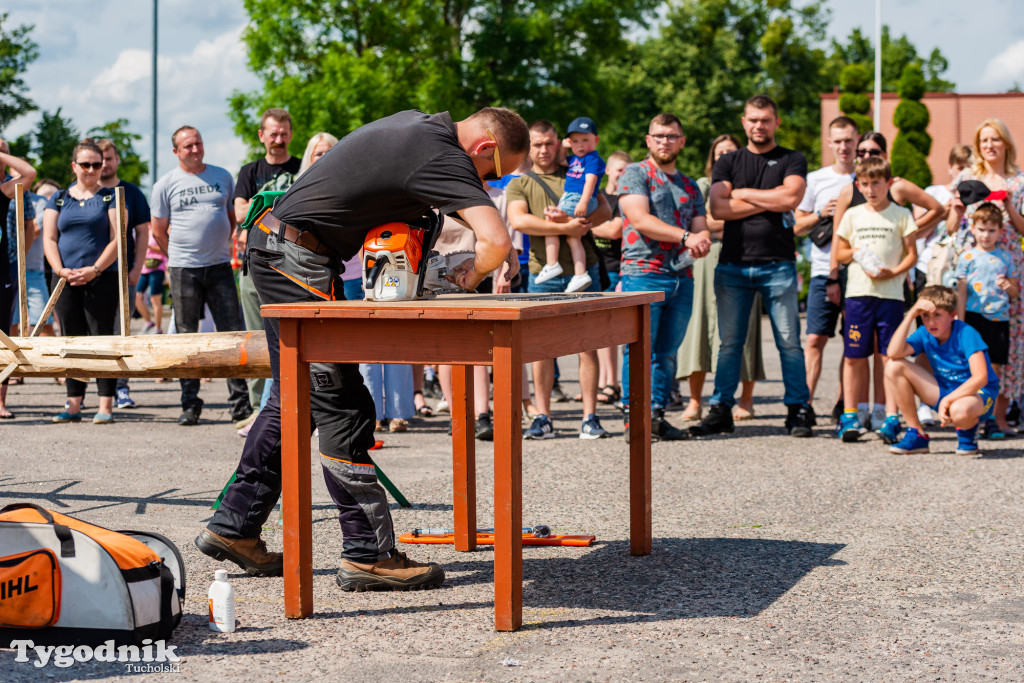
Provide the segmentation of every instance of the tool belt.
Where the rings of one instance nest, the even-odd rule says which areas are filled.
[[[267,233],[276,235],[283,240],[288,241],[320,255],[326,255],[333,258],[338,258],[337,252],[319,240],[310,231],[302,231],[281,221],[272,215],[269,209],[256,222],[257,227]]]

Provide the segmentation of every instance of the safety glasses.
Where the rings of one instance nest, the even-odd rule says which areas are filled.
[[[501,169],[500,155],[499,154],[497,140],[489,128],[484,130],[488,137],[497,144],[494,149],[494,154],[493,158],[495,166],[495,171],[499,179],[503,176]]]

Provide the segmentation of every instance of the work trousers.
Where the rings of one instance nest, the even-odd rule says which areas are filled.
[[[93,336],[114,334],[117,309],[119,305],[118,284],[118,273],[113,271],[105,271],[89,283],[77,286],[66,286],[55,306],[55,311],[60,322],[61,334],[65,336]],[[66,395],[70,397],[85,397],[87,382],[69,378],[65,381]],[[99,397],[114,397],[117,380],[113,378],[99,378],[96,380]],[[55,287],[60,278],[53,275],[53,286]]]
[[[241,331],[243,327],[240,305],[232,269],[229,262],[205,267],[172,267],[168,269],[170,278],[175,324],[178,333],[194,333],[198,331],[205,305],[209,306],[217,331]],[[237,421],[248,416],[253,411],[249,402],[247,382],[243,379],[231,378],[227,380],[232,419]],[[184,378],[180,380],[181,392],[181,405],[183,410],[191,407],[202,408],[203,402],[199,397],[200,379]]]
[[[375,406],[355,364],[331,364],[315,363],[310,365],[310,406],[312,418],[308,434],[319,428],[319,450],[326,486],[338,510],[343,539],[342,557],[356,562],[374,562],[389,557],[395,545],[394,530],[385,492],[378,482],[375,467],[367,451],[374,445]],[[264,318],[273,378],[271,396],[251,427],[234,480],[209,525],[212,532],[230,538],[257,538],[281,493],[281,447],[279,325],[278,318]],[[337,262],[257,229],[250,234],[247,256],[248,269],[263,305],[327,300],[343,294]]]

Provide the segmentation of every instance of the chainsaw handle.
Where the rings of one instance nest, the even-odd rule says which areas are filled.
[[[375,260],[374,265],[368,270],[365,269],[365,260],[364,263],[364,269],[365,275],[363,283],[363,290],[369,291],[373,289],[378,278],[385,265],[391,261],[391,257],[387,255],[375,254],[372,256]],[[365,254],[364,259],[371,258],[371,254]]]

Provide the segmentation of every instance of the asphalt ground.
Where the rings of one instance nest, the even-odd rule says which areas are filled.
[[[117,663],[86,662],[63,668],[14,662],[14,651],[0,649],[0,680],[9,681],[141,678],[241,681],[346,679],[362,681],[448,680],[897,681],[1018,681],[1024,679],[1020,553],[1024,528],[1022,439],[984,445],[981,457],[955,457],[952,431],[937,432],[929,455],[891,456],[873,434],[854,444],[838,444],[825,417],[810,440],[786,436],[777,352],[766,342],[767,380],[756,387],[757,419],[739,424],[733,436],[652,445],[654,553],[645,557],[628,556],[627,453],[618,412],[603,407],[599,415],[615,437],[599,441],[579,440],[580,404],[554,404],[557,439],[523,443],[524,524],[549,524],[556,532],[596,535],[592,548],[524,547],[524,627],[506,634],[493,630],[493,552],[456,553],[450,546],[402,545],[415,559],[441,562],[448,578],[440,590],[406,593],[343,594],[334,583],[342,537],[318,464],[313,462],[315,615],[305,620],[284,619],[281,578],[249,578],[229,564],[240,628],[230,635],[207,629],[207,588],[219,563],[200,554],[191,542],[211,514],[210,505],[235,468],[242,444],[229,420],[223,379],[202,386],[207,405],[198,427],[179,427],[178,383],[131,382],[137,410],[117,412],[115,425],[50,424],[63,401],[63,388],[40,378],[10,388],[9,405],[18,417],[0,424],[0,501],[37,503],[106,527],[159,531],[179,544],[189,572],[186,613],[171,642],[182,659],[175,672],[136,673]],[[447,415],[415,421],[409,433],[387,435],[375,458],[414,506],[392,509],[397,531],[452,525],[452,475]],[[478,442],[478,518],[482,527],[492,521],[491,445]],[[816,409],[826,415],[833,401],[839,341],[829,344]],[[574,358],[560,362],[567,393],[576,393]],[[282,535],[274,516],[263,534],[272,549],[280,549]],[[87,399],[87,417],[96,404],[94,389]]]

